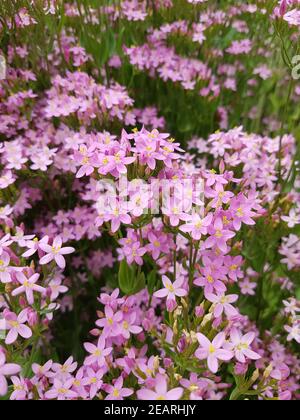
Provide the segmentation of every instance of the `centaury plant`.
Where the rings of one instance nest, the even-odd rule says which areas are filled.
[[[300,4],[295,0],[210,1],[202,0],[32,0],[1,0],[0,11],[0,397],[8,400],[299,400],[300,354],[300,180],[299,176]]]

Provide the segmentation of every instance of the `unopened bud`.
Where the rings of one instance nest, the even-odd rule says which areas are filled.
[[[253,373],[251,379],[251,380],[253,383],[257,381],[256,380],[259,378],[259,369],[256,369]]]
[[[158,356],[155,356],[154,359],[153,364],[153,368],[154,370],[158,370],[160,366],[160,360]]]
[[[270,376],[273,370],[273,364],[271,363],[265,370],[263,374],[264,379],[268,379]]]
[[[213,314],[211,313],[209,314],[207,314],[204,318],[201,324],[202,327],[206,326],[211,320],[213,316]]]
[[[192,342],[195,343],[198,341],[196,332],[192,331],[191,330],[190,334]]]

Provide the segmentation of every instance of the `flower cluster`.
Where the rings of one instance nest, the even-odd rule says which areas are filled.
[[[68,3],[51,0],[19,8],[16,1],[0,17],[6,73],[0,84],[0,398],[15,400],[214,400],[226,399],[299,400],[300,361],[299,356],[300,332],[299,314],[300,224],[299,136],[297,103],[300,91],[284,68],[292,69],[292,50],[298,35],[299,14],[297,1],[280,0],[277,5],[253,0],[247,3],[188,0],[184,6],[178,0],[121,1],[119,5],[78,0]]]

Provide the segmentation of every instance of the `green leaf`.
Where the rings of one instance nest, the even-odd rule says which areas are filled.
[[[153,270],[147,277],[147,287],[150,295],[152,295],[155,289],[156,284],[157,280],[157,274],[156,270]]]
[[[137,274],[135,267],[129,266],[125,260],[123,260],[120,265],[118,280],[119,280],[119,286],[122,292],[127,295],[131,295],[135,294],[144,289],[146,285],[146,281],[145,274],[141,273]]]

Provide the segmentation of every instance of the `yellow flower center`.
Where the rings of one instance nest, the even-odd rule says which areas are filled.
[[[228,225],[230,223],[227,217],[228,216],[223,216],[223,223],[224,225]]]
[[[210,275],[207,276],[207,280],[210,284],[214,283],[214,280],[212,276]]]
[[[240,343],[237,347],[237,348],[239,351],[246,350],[249,348],[248,344],[244,343]]]
[[[170,283],[166,285],[166,287],[169,291],[173,293],[175,289],[174,288],[172,284]]]
[[[236,212],[236,215],[239,217],[243,217],[244,215],[243,209],[242,208],[238,208]]]
[[[214,346],[211,344],[209,347],[209,353],[211,354],[215,353],[216,350]]]
[[[118,389],[114,389],[113,394],[114,397],[119,397],[120,395],[119,390]]]
[[[115,156],[115,161],[116,163],[120,163],[121,161],[120,155],[118,152]]]
[[[57,254],[57,252],[58,254],[61,249],[61,247],[56,247],[52,246],[52,249],[53,253]]]

